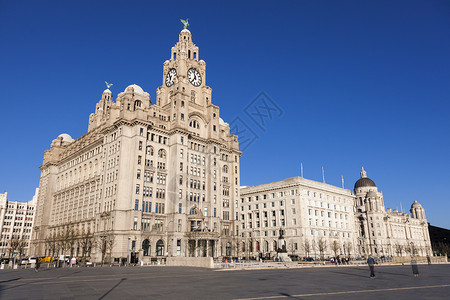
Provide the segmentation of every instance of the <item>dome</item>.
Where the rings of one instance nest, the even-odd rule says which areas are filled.
[[[219,118],[219,124],[221,125],[225,125],[225,123],[223,119],[221,118]]]
[[[143,89],[139,86],[135,84],[131,84],[133,85],[129,85],[125,90],[125,92],[131,92],[131,88],[133,88],[135,94],[145,95],[144,94],[144,93]]]
[[[369,179],[371,178],[364,177],[362,178],[361,178],[355,183],[354,187],[355,191],[357,188],[364,187],[376,187],[376,185],[373,180]]]
[[[109,89],[105,89],[103,92],[103,94],[106,93],[112,94],[112,93]]]
[[[411,206],[411,208],[423,208],[420,203],[416,202],[418,201],[416,199]]]
[[[63,141],[68,142],[70,143],[74,141],[72,137],[68,134],[64,133],[62,134],[61,134],[57,137],[59,138],[61,137]]]
[[[182,33],[186,33],[191,34],[191,33],[188,29],[184,29],[180,32]]]
[[[361,174],[360,172],[361,178],[355,183],[354,188],[355,192],[357,188],[364,187],[376,187],[376,185],[374,182],[374,181],[367,177],[367,174],[363,167],[362,166]]]

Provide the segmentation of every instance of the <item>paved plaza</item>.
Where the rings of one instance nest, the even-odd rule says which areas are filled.
[[[156,266],[146,267],[107,267],[50,269],[42,268],[37,274],[33,269],[15,270],[0,270],[0,299],[208,299],[381,299],[448,299],[450,294],[450,265],[419,265],[420,276],[414,279],[410,266],[376,266],[376,279],[370,279],[368,266],[345,266],[311,267],[280,269],[230,270]]]

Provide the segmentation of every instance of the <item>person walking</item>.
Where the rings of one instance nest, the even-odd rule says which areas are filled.
[[[370,273],[370,278],[375,278],[374,267],[375,263],[376,263],[374,258],[370,255],[369,256],[367,260],[367,264],[369,265]]]
[[[414,277],[418,277],[419,275],[418,267],[417,262],[417,261],[413,259],[412,258],[411,263],[413,274]]]
[[[35,265],[35,272],[38,272],[38,270],[40,266],[40,259],[41,258],[37,257]]]

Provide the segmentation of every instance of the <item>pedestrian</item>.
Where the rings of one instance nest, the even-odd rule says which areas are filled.
[[[418,267],[417,262],[417,261],[413,259],[412,258],[411,263],[413,274],[414,277],[418,277],[419,275]]]
[[[370,278],[375,278],[374,268],[375,262],[376,264],[374,257],[373,259],[372,255],[369,255],[368,259],[367,260],[367,264],[369,265],[370,273]]]
[[[38,270],[40,266],[40,259],[41,258],[37,257],[35,265],[35,272],[38,272]]]
[[[431,265],[431,260],[430,255],[427,255],[427,259],[428,265]]]

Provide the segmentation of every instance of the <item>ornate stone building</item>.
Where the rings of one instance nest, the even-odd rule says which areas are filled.
[[[35,214],[35,207],[38,190],[37,188],[33,199],[27,202],[9,201],[7,199],[7,193],[0,194],[0,230],[1,234],[0,239],[0,257],[9,257],[23,255],[30,255],[30,244]]]
[[[423,256],[432,255],[428,226],[423,207],[415,200],[409,214],[390,209],[385,210],[383,196],[363,169],[360,178],[355,184],[353,193],[349,190],[298,177],[290,178],[282,181],[242,188],[239,210],[239,218],[241,231],[238,240],[241,256],[275,256],[277,247],[277,231],[282,228],[285,232],[288,253],[314,257],[326,257],[338,255],[356,257],[366,256],[370,254],[377,256],[403,256],[412,254]]]
[[[360,255],[366,255],[371,253],[377,256],[401,256],[413,254],[424,256],[432,254],[431,245],[428,229],[428,225],[423,207],[416,201],[412,203],[410,211],[411,214],[400,212],[395,209],[388,208],[386,212],[382,193],[378,191],[376,184],[367,175],[364,169],[361,170],[361,178],[356,182],[354,187],[355,207],[355,220],[358,231],[358,247]]]
[[[356,252],[357,233],[355,227],[353,208],[354,198],[350,190],[337,187],[324,183],[318,182],[300,177],[293,177],[281,181],[249,187],[242,187],[239,214],[240,226],[241,230],[239,238],[240,252],[244,256],[256,256],[272,257],[276,256],[279,229],[284,230],[288,254],[312,257],[316,258],[334,256],[333,248],[339,254],[355,256]]]
[[[212,256],[231,255],[230,242],[234,233],[234,204],[239,198],[239,164],[240,154],[237,136],[230,134],[230,126],[220,118],[219,107],[212,103],[212,89],[206,85],[206,63],[199,59],[199,50],[192,40],[192,34],[185,28],[179,35],[179,40],[171,50],[170,59],[163,63],[163,85],[156,90],[156,103],[152,103],[148,94],[135,84],[129,86],[114,99],[111,91],[106,88],[89,119],[88,132],[74,141],[68,134],[59,135],[45,152],[42,166],[34,237],[35,253],[39,255],[51,254],[51,239],[57,252],[80,256],[85,252],[96,260],[108,255],[108,247],[112,258],[139,257],[145,261],[158,256]],[[93,244],[87,249],[81,244],[82,236],[92,236]],[[60,247],[64,236],[69,236],[70,247],[65,250]]]

